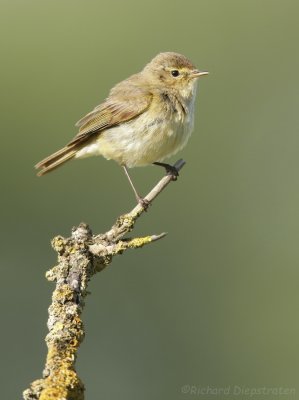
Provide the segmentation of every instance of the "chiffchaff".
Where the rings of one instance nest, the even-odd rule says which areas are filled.
[[[177,172],[170,165],[160,162],[165,158],[174,154],[186,144],[193,128],[194,114],[194,105],[196,93],[197,78],[209,73],[201,72],[184,56],[173,52],[166,52],[159,54],[140,72],[121,82],[112,88],[107,99],[75,124],[79,129],[79,133],[63,148],[39,162],[36,166],[39,176],[46,174],[72,158],[81,158],[94,155],[101,155],[108,159],[113,159],[123,167],[137,199],[145,207],[145,202],[138,194],[129,176],[127,168],[152,164],[163,166],[167,172],[176,176]]]

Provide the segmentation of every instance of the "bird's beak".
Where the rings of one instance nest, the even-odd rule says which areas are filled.
[[[197,70],[192,70],[191,73],[191,77],[193,78],[197,78],[204,75],[208,75],[209,73],[210,72],[206,72]]]

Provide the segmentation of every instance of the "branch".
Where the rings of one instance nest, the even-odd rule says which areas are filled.
[[[84,223],[73,229],[71,237],[65,238],[58,236],[52,240],[52,247],[58,254],[58,264],[49,270],[46,274],[46,278],[50,281],[56,281],[56,286],[52,298],[52,303],[49,308],[48,328],[49,332],[46,337],[48,353],[42,379],[37,380],[31,383],[30,387],[23,392],[23,400],[84,400],[84,386],[77,374],[75,368],[75,363],[78,349],[84,338],[85,333],[81,316],[84,306],[84,299],[87,294],[88,282],[94,274],[101,271],[111,263],[114,256],[121,254],[128,249],[135,249],[163,238],[166,234],[155,235],[133,238],[123,238],[125,234],[133,230],[135,223],[145,210],[139,203],[135,208],[128,213],[119,217],[109,231],[103,234],[93,235],[88,225]],[[174,178],[172,175],[165,175],[144,199],[151,203],[159,195]],[[184,160],[179,160],[173,166],[179,171],[185,164]]]

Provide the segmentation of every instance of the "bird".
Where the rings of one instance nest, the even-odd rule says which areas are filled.
[[[162,52],[156,56],[139,72],[122,81],[114,86],[105,100],[77,122],[76,126],[79,130],[75,137],[62,148],[39,162],[34,166],[38,171],[37,175],[41,176],[46,174],[72,159],[101,155],[108,160],[113,159],[123,168],[138,202],[145,208],[149,205],[139,194],[134,185],[128,171],[129,168],[154,164],[165,168],[167,174],[171,174],[175,178],[178,174],[174,167],[162,161],[175,154],[185,146],[193,130],[195,101],[198,78],[208,74],[208,72],[198,70],[192,62],[182,54],[171,52]]]

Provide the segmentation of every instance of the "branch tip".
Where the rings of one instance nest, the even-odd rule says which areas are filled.
[[[158,235],[152,235],[151,238],[152,241],[156,241],[161,239],[165,237],[167,234],[167,232],[164,232]]]

